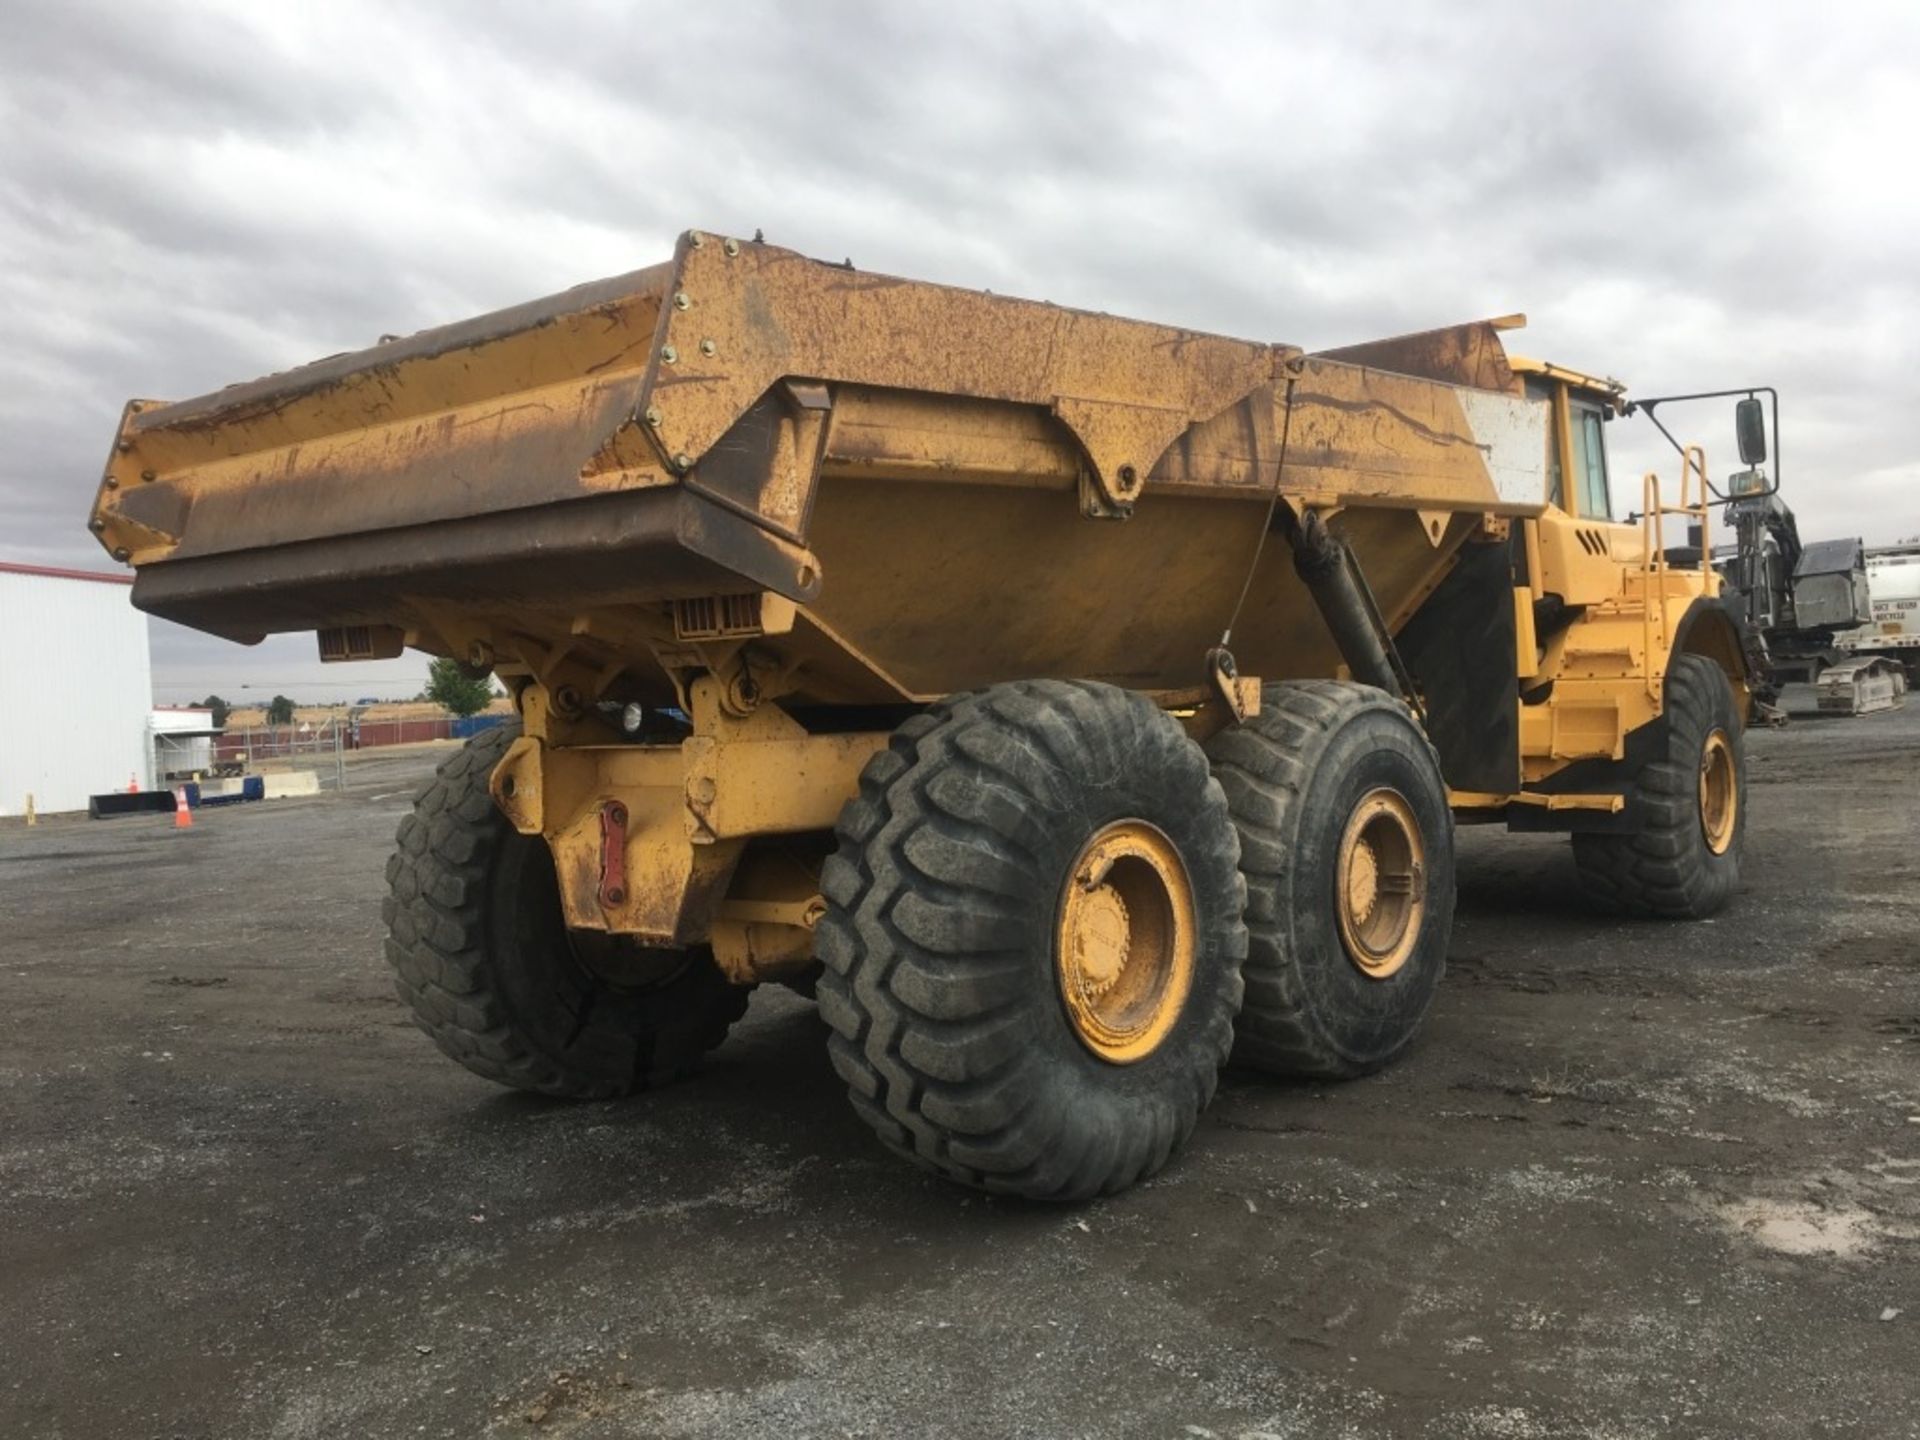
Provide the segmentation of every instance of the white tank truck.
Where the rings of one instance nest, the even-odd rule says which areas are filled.
[[[1865,561],[1870,617],[1866,624],[1835,637],[1835,647],[1846,659],[1821,676],[1821,708],[1829,708],[1828,687],[1834,687],[1833,708],[1844,708],[1848,672],[1879,679],[1863,681],[1873,692],[1888,691],[1887,698],[1873,709],[1898,704],[1905,689],[1920,680],[1920,540],[1867,550]]]

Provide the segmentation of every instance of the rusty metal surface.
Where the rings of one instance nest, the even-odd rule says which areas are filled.
[[[1502,321],[1479,321],[1314,352],[1314,357],[1462,386],[1468,386],[1514,395],[1524,392],[1509,363],[1500,334],[1521,317],[1508,317]]]
[[[732,872],[751,838],[827,831],[856,787],[862,766],[888,741],[886,731],[812,735],[772,704],[731,715],[724,687],[710,676],[693,684],[689,701],[696,732],[679,744],[608,743],[588,725],[567,725],[550,712],[550,693],[538,685],[522,698],[526,727],[497,765],[489,783],[495,802],[519,832],[544,837],[553,851],[568,926],[626,934],[658,946],[707,943],[721,898],[748,894],[732,884]],[[792,864],[776,870],[783,889],[752,891],[759,898],[810,899],[818,886],[808,884],[795,894]],[[735,913],[739,924],[782,926],[793,917],[771,913]],[[762,934],[761,950],[792,958],[792,946],[766,948],[775,937]]]
[[[679,242],[671,299],[662,312],[661,341],[647,376],[659,452],[677,469],[691,468],[778,379],[789,376],[962,396],[1044,408],[1062,418],[1106,492],[1124,501],[1133,498],[1162,451],[1190,425],[1210,417],[1279,375],[1297,347],[1241,341],[1054,306],[824,265],[774,247],[694,234]]]
[[[158,429],[188,430],[282,413],[293,403],[345,384],[392,384],[408,362],[445,358],[459,351],[476,351],[491,344],[582,315],[612,315],[641,295],[658,296],[666,281],[668,266],[658,265],[577,286],[549,296],[448,325],[431,328],[359,351],[330,356],[289,371],[148,410],[133,425],[135,435]]]
[[[135,576],[134,601],[143,611],[246,642],[270,633],[345,624],[393,622],[412,630],[427,622],[428,606],[453,606],[478,615],[516,616],[531,623],[530,607],[559,602],[563,613],[550,622],[564,632],[580,607],[636,604],[757,584],[788,593],[798,587],[794,556],[776,538],[676,487],[633,496],[597,498],[569,506],[474,516],[459,520],[146,565]]]
[[[1518,447],[1537,476],[1542,443],[1529,429],[1540,409],[1506,395],[1302,356],[1295,350],[827,266],[777,248],[688,233],[671,263],[185,403],[129,406],[96,506],[102,544],[133,559],[142,608],[234,638],[347,624],[390,625],[435,653],[493,655],[504,675],[570,676],[597,696],[658,700],[736,649],[672,642],[673,601],[772,592],[802,607],[783,633],[750,637],[752,665],[787,676],[794,702],[849,704],[925,699],[965,686],[1034,675],[1083,675],[1168,693],[1205,682],[1204,659],[1258,544],[1272,490],[1337,515],[1390,617],[1416,603],[1479,514],[1537,512],[1541,496],[1512,486],[1496,459]],[[1330,674],[1324,632],[1285,566],[1265,556],[1256,572],[1239,657],[1251,676]],[[1453,340],[1461,373],[1498,380],[1496,333],[1465,326]],[[1289,403],[1291,446],[1281,475],[1276,440]]]

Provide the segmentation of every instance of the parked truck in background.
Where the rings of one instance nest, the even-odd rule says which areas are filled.
[[[1678,485],[1611,475],[1605,434],[1630,408],[1618,383],[1506,353],[1513,316],[1317,354],[859,272],[758,243],[690,231],[661,265],[177,404],[129,403],[98,488],[90,524],[150,612],[239,641],[307,629],[330,661],[426,651],[501,677],[521,721],[475,738],[421,794],[388,867],[387,954],[416,1020],[453,1059],[500,1083],[568,1097],[622,1095],[681,1075],[726,1034],[758,982],[814,989],[852,1105],[887,1146],[950,1177],[989,1189],[1062,1200],[1120,1189],[1155,1171],[1188,1136],[1228,1055],[1277,1073],[1340,1078],[1377,1070],[1407,1049],[1440,981],[1453,914],[1456,822],[1568,834],[1588,892],[1626,914],[1705,917],[1735,893],[1746,820],[1743,727],[1751,675],[1712,565],[1667,563],[1666,524],[1711,521],[1706,453],[1681,445]],[[1766,419],[1751,393],[1736,408],[1743,462],[1766,458]]]
[[[1878,657],[1901,664],[1910,683],[1920,683],[1920,540],[1866,550],[1865,571],[1870,613],[1862,625],[1836,637],[1836,647],[1852,658]]]

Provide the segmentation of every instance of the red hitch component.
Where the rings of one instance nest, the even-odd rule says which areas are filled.
[[[602,838],[602,849],[599,897],[602,907],[610,910],[622,906],[626,899],[624,860],[628,811],[624,804],[614,801],[603,806],[600,813]]]

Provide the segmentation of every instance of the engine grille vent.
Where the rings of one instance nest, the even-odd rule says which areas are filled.
[[[673,603],[676,637],[683,640],[721,639],[755,635],[762,631],[761,593],[709,596],[677,600]]]
[[[404,650],[404,632],[397,627],[382,625],[350,625],[323,629],[317,632],[320,659],[327,663],[397,658]]]

